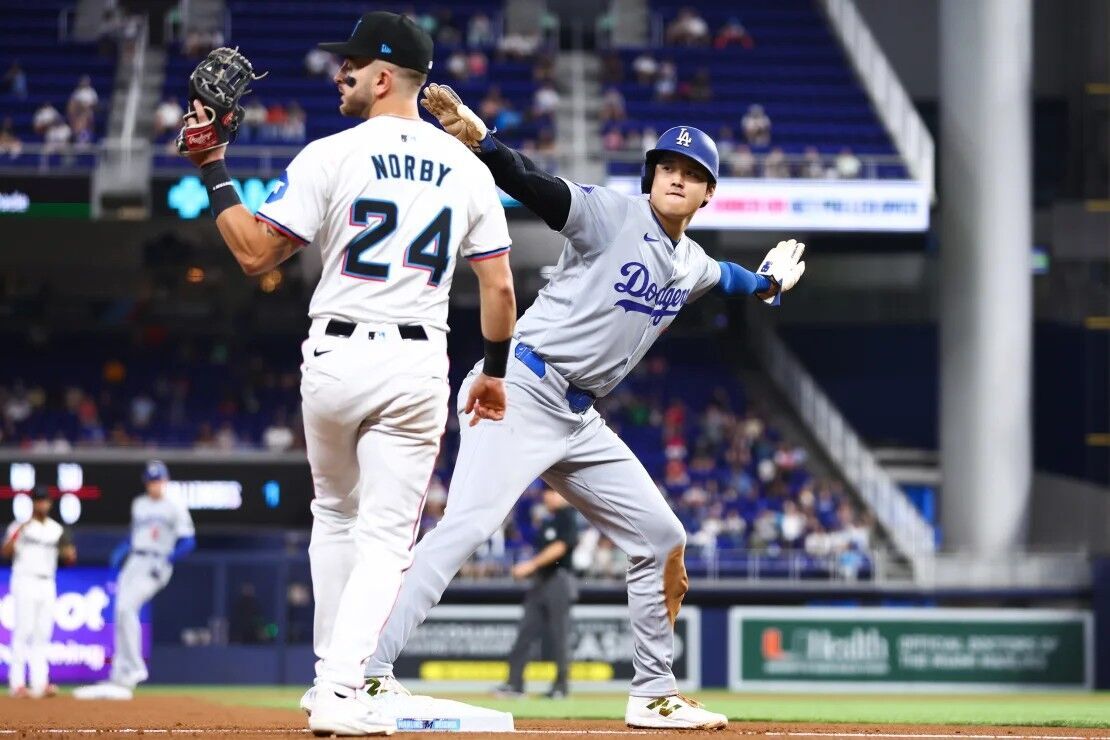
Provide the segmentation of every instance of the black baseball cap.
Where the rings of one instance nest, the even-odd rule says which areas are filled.
[[[375,11],[364,14],[356,24],[349,39],[343,42],[318,43],[319,48],[342,57],[368,57],[390,62],[399,66],[427,74],[432,66],[434,44],[431,36],[406,16],[384,11]]]
[[[40,484],[35,486],[30,497],[35,501],[42,500],[50,500],[51,498],[48,487]]]

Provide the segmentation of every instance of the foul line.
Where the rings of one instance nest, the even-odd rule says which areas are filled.
[[[803,731],[761,731],[739,730],[738,734],[749,736],[786,737],[859,738],[869,740],[875,738],[898,740],[1090,740],[1095,736],[1072,735],[1045,735],[1031,734],[901,733]],[[309,734],[308,729],[282,728],[249,729],[241,728],[182,728],[162,729],[158,728],[142,729],[125,728],[109,729],[83,728],[28,729],[0,729],[0,735],[35,734],[155,734],[180,735],[207,734],[232,735],[272,735]],[[514,734],[560,735],[651,735],[656,733],[649,730],[623,730],[585,729],[569,730],[547,729],[529,729],[525,730],[515,730]]]

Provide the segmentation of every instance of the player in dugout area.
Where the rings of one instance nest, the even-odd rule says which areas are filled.
[[[32,515],[24,521],[15,521],[7,528],[0,551],[1,556],[12,559],[10,591],[14,604],[14,627],[12,631],[11,660],[9,671],[9,694],[14,698],[38,698],[55,696],[59,689],[49,681],[48,649],[54,626],[54,608],[57,595],[56,574],[59,561],[66,565],[74,565],[77,553],[69,531],[50,516],[52,500],[47,486],[39,485],[32,490]]]

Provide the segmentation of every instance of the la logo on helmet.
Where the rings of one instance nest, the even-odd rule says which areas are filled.
[[[692,139],[686,127],[682,127],[676,139],[676,143],[685,147],[689,147],[692,141]]]

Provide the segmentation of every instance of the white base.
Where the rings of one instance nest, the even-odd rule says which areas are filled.
[[[511,732],[515,730],[513,717],[510,713],[493,710],[456,701],[426,696],[397,696],[382,704],[377,710],[393,717],[399,732]]]

